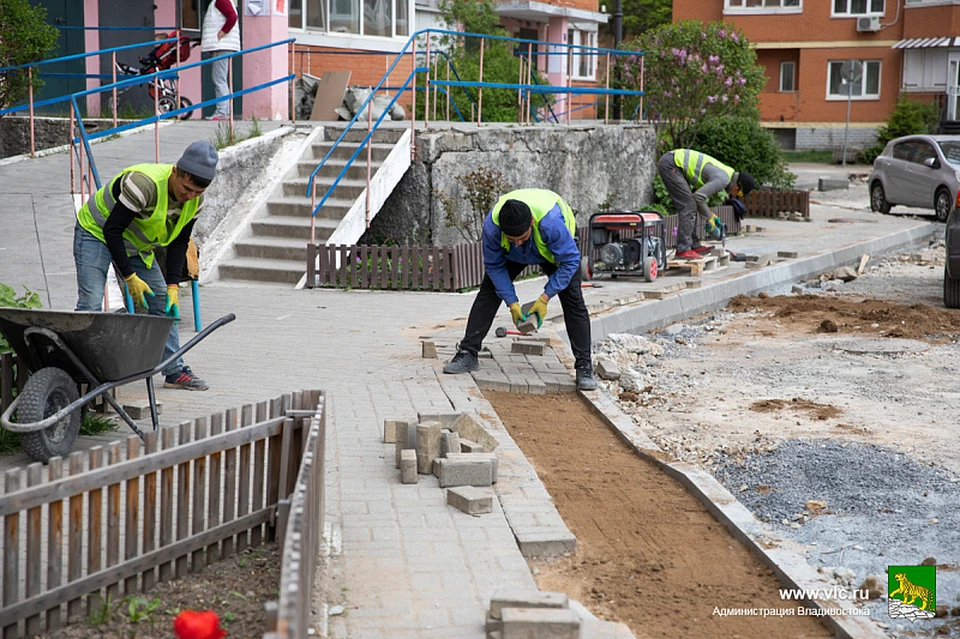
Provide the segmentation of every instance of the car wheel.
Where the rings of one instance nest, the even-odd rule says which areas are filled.
[[[871,210],[883,214],[890,214],[891,204],[886,200],[884,188],[879,181],[875,181],[871,187],[870,194]]]
[[[956,278],[951,278],[948,273],[946,265],[944,268],[944,279],[943,290],[944,304],[947,308],[954,309],[960,308],[960,279]]]
[[[953,200],[950,196],[949,191],[945,188],[941,188],[937,190],[935,197],[935,211],[937,222],[946,222],[953,205]]]

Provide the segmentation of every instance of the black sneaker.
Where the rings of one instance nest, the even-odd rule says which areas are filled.
[[[183,366],[179,373],[165,377],[164,384],[164,388],[174,388],[195,391],[204,391],[208,389],[208,385],[201,379],[196,376],[188,366]]]
[[[593,374],[592,368],[578,368],[576,371],[576,382],[578,390],[590,391],[598,389],[598,384]]]
[[[480,367],[477,356],[464,350],[460,350],[449,363],[444,366],[443,372],[447,374],[461,374],[479,370]]]

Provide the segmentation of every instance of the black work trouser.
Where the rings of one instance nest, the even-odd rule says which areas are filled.
[[[591,343],[590,318],[582,295],[580,271],[578,267],[567,287],[557,294],[563,310],[565,324],[578,369],[583,368],[591,369]],[[464,338],[458,348],[477,355],[500,307],[503,302],[497,293],[489,275],[485,275],[469,315]],[[512,282],[528,265],[507,260],[505,266]],[[554,265],[546,261],[539,266],[547,276],[552,275],[558,268]]]

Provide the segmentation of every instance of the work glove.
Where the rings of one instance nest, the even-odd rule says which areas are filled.
[[[135,272],[129,276],[124,278],[128,292],[131,296],[136,304],[138,304],[144,308],[148,308],[145,296],[155,297],[154,293],[148,284],[138,277]]]
[[[527,313],[527,317],[535,313],[538,315],[538,323],[537,328],[539,329],[542,325],[544,318],[546,317],[548,300],[546,302],[541,294],[531,305]]]
[[[719,217],[714,214],[707,221],[704,226],[705,233],[715,239],[721,239],[722,233],[722,223]]]
[[[166,301],[165,312],[166,316],[175,318],[176,320],[180,320],[179,309],[179,287],[176,285],[168,285],[166,291]]]
[[[514,326],[517,326],[524,318],[520,303],[519,302],[515,302],[509,306]]]

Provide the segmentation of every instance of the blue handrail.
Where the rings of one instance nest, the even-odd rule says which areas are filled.
[[[20,65],[0,68],[0,73],[20,69],[25,69],[29,67],[38,66],[63,62],[109,53],[147,46],[156,46],[163,43],[171,42],[175,42],[179,39],[175,37],[158,40],[153,40],[95,51],[69,55],[51,59],[27,63]]]

